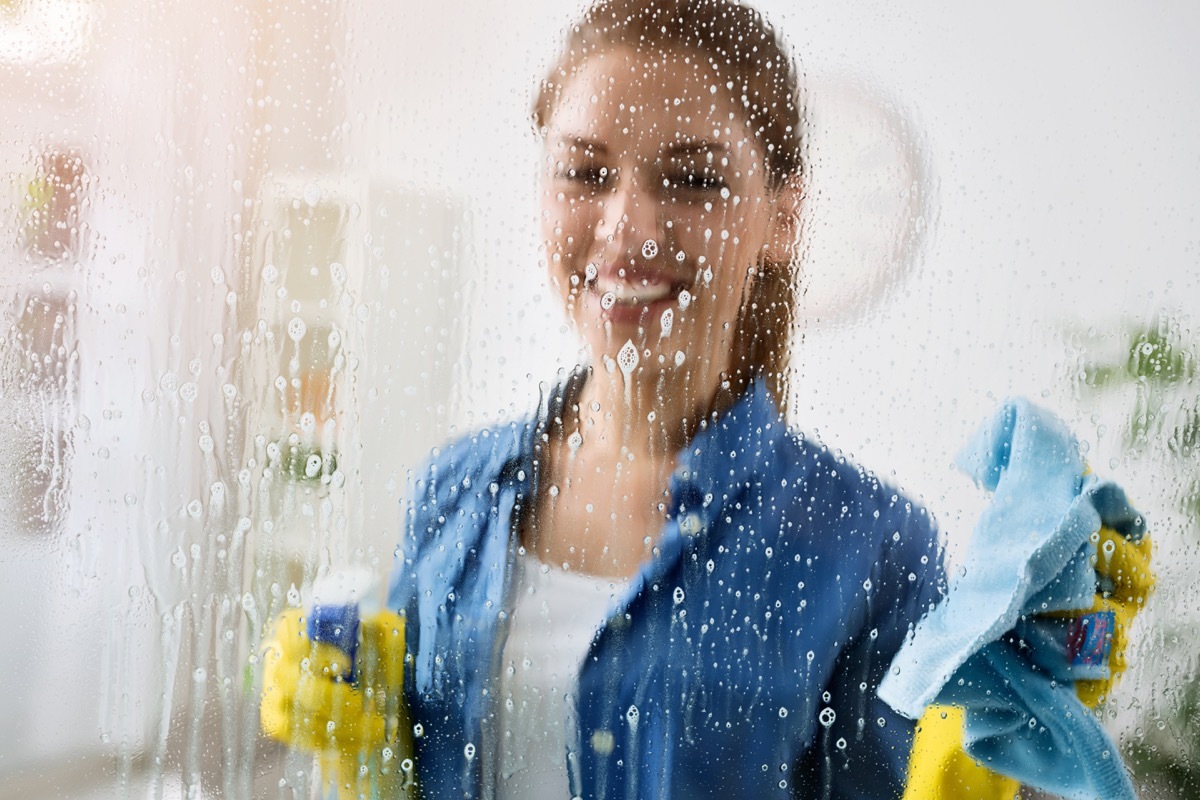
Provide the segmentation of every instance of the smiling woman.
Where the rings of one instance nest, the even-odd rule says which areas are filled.
[[[127,796],[466,797],[834,797],[1014,795],[1018,778],[1065,796],[1128,797],[1117,754],[1130,759],[1146,794],[1159,794],[1149,770],[1200,769],[1193,741],[1194,588],[1194,325],[1173,298],[1194,296],[1200,104],[1178,102],[1192,86],[1200,5],[1076,1],[979,6],[948,0],[522,0],[516,3],[320,2],[144,3],[139,0],[0,0],[0,166],[0,536],[0,607],[7,609],[0,701],[0,800]],[[1093,469],[1126,479],[1152,519],[1167,567],[1147,636],[1127,631],[1150,582],[1139,525],[1106,507],[1118,531],[1053,530],[1057,563],[1024,563],[1025,516],[968,536],[979,510],[1058,514],[1010,487],[1013,463],[1066,469],[1025,476],[1024,492],[1058,490],[1084,513],[1095,484],[1063,434],[1053,460],[1010,459],[1013,433],[1066,431],[1027,405],[1006,406],[971,474],[1006,479],[994,502],[951,469],[951,457],[998,396],[1037,396],[1072,420]],[[1109,693],[1127,641],[1133,678]],[[979,601],[986,588],[1002,588],[1003,610]]]
[[[795,236],[799,197],[798,184],[771,180],[765,154],[776,146],[755,135],[728,90],[714,92],[719,76],[696,57],[678,49],[640,50],[617,44],[584,59],[539,107],[546,151],[540,215],[551,277],[587,349],[603,370],[584,385],[576,404],[585,411],[559,426],[582,437],[572,456],[575,475],[568,475],[565,435],[554,436],[545,468],[551,482],[573,490],[539,510],[538,552],[552,563],[627,574],[650,553],[652,520],[661,520],[670,457],[695,431],[698,420],[709,410],[722,381],[745,383],[766,369],[735,347],[754,317],[769,307],[751,300],[767,264],[788,263]],[[588,507],[601,510],[593,522],[569,511]],[[776,332],[775,342],[786,349],[786,330]],[[773,303],[790,306],[790,292]],[[597,538],[597,527],[612,528]]]
[[[462,436],[435,454],[413,480],[388,602],[405,650],[383,655],[383,664],[406,663],[404,685],[369,684],[359,700],[331,675],[342,674],[338,655],[313,656],[327,667],[321,705],[307,706],[295,638],[279,636],[271,643],[264,719],[275,736],[300,729],[358,735],[385,698],[402,694],[414,733],[409,764],[427,797],[739,797],[934,798],[956,796],[965,774],[978,797],[1012,797],[1017,784],[983,769],[961,753],[962,716],[928,719],[926,746],[914,751],[915,721],[929,700],[907,702],[922,660],[885,703],[878,690],[907,637],[932,608],[986,607],[986,590],[939,606],[946,585],[939,540],[928,512],[876,477],[788,429],[783,404],[796,297],[795,277],[804,189],[804,117],[796,68],[773,30],[758,13],[731,0],[599,0],[570,31],[564,54],[535,99],[534,120],[543,145],[539,219],[549,277],[584,347],[583,363],[545,397],[536,415]],[[960,705],[1005,716],[992,727],[992,758],[1016,775],[1070,774],[1075,763],[1052,746],[1039,761],[995,731],[1046,709],[1021,696],[998,701],[999,686],[984,699],[957,696]],[[1014,427],[1050,431],[1052,448],[1071,439],[1057,424],[1023,411]],[[940,671],[971,686],[991,675],[985,662]],[[1074,461],[1051,472],[1076,500],[1084,484]],[[359,763],[375,765],[370,748],[401,748],[384,721]],[[1089,604],[1096,579],[1085,562],[1082,593],[1055,611]],[[1065,676],[1059,678],[1070,701],[1062,717],[1086,716]],[[1010,618],[973,644],[984,649],[1015,623]],[[1123,774],[1116,767],[1112,794],[1124,798]]]

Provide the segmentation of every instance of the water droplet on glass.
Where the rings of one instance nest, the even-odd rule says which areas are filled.
[[[316,454],[312,454],[307,459],[305,467],[305,473],[306,477],[311,478],[315,477],[321,472],[322,460],[320,456]]]
[[[652,239],[648,239],[643,243],[641,251],[644,258],[650,259],[655,257],[658,253],[658,244]]]
[[[627,380],[639,363],[639,356],[636,348],[630,339],[627,341],[618,352],[616,360],[621,371]]]
[[[288,335],[293,341],[298,342],[304,337],[307,327],[304,321],[298,317],[294,317],[289,322],[287,328]]]
[[[661,318],[661,330],[660,337],[666,338],[671,332],[673,325],[673,313],[672,309],[668,308],[663,311]]]
[[[818,718],[821,725],[828,727],[832,725],[836,719],[836,712],[831,708],[827,707],[822,709]]]
[[[678,298],[678,302],[681,309],[686,309],[690,304],[692,298],[690,292],[685,289],[680,291]]]

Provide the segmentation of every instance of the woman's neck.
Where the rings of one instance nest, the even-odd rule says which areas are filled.
[[[633,371],[629,376],[618,369],[609,370],[601,366],[592,368],[575,402],[578,407],[576,425],[582,439],[576,446],[594,457],[603,454],[626,461],[640,462],[647,467],[672,459],[695,434],[701,420],[706,416],[727,406],[743,387],[714,369],[698,370],[679,369],[655,373]],[[574,427],[564,416],[564,426],[569,434]]]

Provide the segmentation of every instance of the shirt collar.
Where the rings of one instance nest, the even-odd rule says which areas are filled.
[[[677,465],[669,481],[672,527],[689,537],[707,532],[724,506],[754,482],[755,474],[769,468],[778,445],[786,434],[786,421],[765,380],[759,376],[722,412],[716,412],[700,422],[698,431],[677,456]],[[573,371],[566,381],[552,388],[543,388],[537,415],[522,426],[514,447],[500,449],[496,454],[501,460],[494,472],[514,479],[519,493],[529,497],[535,492],[543,437],[550,424],[579,392],[587,378],[586,368]]]
[[[769,456],[786,431],[786,423],[764,379],[757,377],[725,412],[701,421],[698,432],[678,456],[678,465],[671,479],[670,488],[676,513],[684,513],[702,508],[710,510],[709,516],[715,515],[722,505],[752,481],[754,474],[769,462]]]

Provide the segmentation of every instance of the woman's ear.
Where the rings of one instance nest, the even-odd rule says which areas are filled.
[[[786,179],[782,185],[775,190],[773,200],[773,217],[765,253],[766,257],[773,263],[789,263],[794,259],[796,246],[799,242],[804,195],[804,185],[799,175],[793,174]]]

